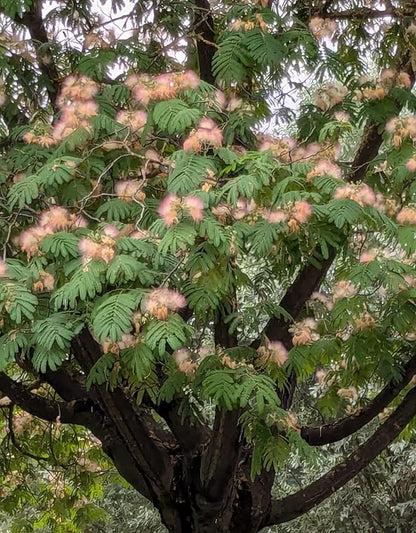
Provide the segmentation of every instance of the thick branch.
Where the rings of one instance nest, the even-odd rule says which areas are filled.
[[[416,373],[416,355],[409,360],[404,369],[404,374],[402,378],[399,382],[389,384],[365,407],[357,414],[346,417],[332,423],[320,426],[312,427],[305,426],[301,430],[301,435],[311,446],[318,446],[338,441],[352,434],[360,429],[368,423],[388,405],[405,387]]]
[[[32,415],[47,421],[53,422],[58,420],[63,423],[68,423],[85,425],[91,416],[91,412],[89,407],[84,401],[68,402],[54,402],[38,395],[32,392],[22,384],[14,380],[1,371],[0,373],[0,391],[7,396],[17,405]]]
[[[134,458],[141,473],[163,492],[169,492],[173,474],[170,456],[175,445],[172,439],[165,440],[166,435],[161,436],[156,429],[157,424],[154,420],[150,426],[149,414],[139,407],[130,402],[120,389],[109,391],[106,386],[100,386],[95,388],[104,411],[114,425],[119,435]],[[86,328],[71,343],[72,351],[84,370],[87,374],[101,355],[100,348]]]
[[[51,51],[50,44],[42,15],[42,2],[38,0],[33,2],[29,10],[20,17],[16,15],[14,19],[16,23],[24,25],[28,30],[34,45],[39,66],[44,78],[44,81],[52,107],[56,112],[56,100],[59,89],[59,76]]]
[[[214,84],[215,82],[215,78],[212,71],[212,61],[215,51],[215,38],[214,23],[208,0],[196,0],[195,4],[196,6],[193,24],[193,30],[196,34],[197,46],[197,50],[200,74],[201,79],[209,83]]]
[[[412,388],[395,411],[379,429],[363,444],[343,462],[332,469],[325,475],[302,490],[285,498],[273,502],[270,515],[264,526],[277,524],[289,521],[303,514],[321,502],[344,485],[356,475],[381,453],[400,433],[416,414],[416,388]]]

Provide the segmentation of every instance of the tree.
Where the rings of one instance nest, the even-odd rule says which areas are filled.
[[[253,532],[300,516],[335,492],[375,459],[406,427],[410,433],[416,409],[415,371],[415,174],[416,100],[413,94],[415,32],[413,2],[348,2],[196,1],[112,2],[109,18],[100,17],[92,2],[48,6],[40,1],[1,1],[2,118],[1,225],[3,259],[0,263],[0,309],[3,334],[0,340],[0,391],[9,444],[38,460],[40,454],[30,445],[45,446],[44,430],[32,431],[27,444],[16,431],[16,417],[25,413],[59,428],[58,443],[66,441],[69,430],[85,439],[85,429],[94,435],[123,478],[156,506],[170,532]],[[286,497],[272,497],[272,483],[290,452],[313,461],[315,447],[340,440],[359,431],[381,413],[384,419],[365,442],[315,481]],[[316,394],[303,421],[293,412],[293,400],[306,383],[315,383]],[[296,127],[294,136],[270,134],[274,123],[277,133]],[[54,450],[40,461],[58,460]]]

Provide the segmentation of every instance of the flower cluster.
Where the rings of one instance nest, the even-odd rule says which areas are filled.
[[[314,291],[316,292],[313,292],[310,298],[310,300],[318,302],[323,305],[326,309],[331,310],[333,307],[333,303],[328,296],[320,292]]]
[[[7,266],[4,260],[0,259],[0,278],[2,278],[7,277],[8,273],[7,270]]]
[[[263,217],[273,224],[278,223],[287,222],[290,231],[294,232],[299,230],[299,224],[305,224],[313,214],[312,207],[307,201],[302,200],[286,205],[283,209],[269,210],[263,211]]]
[[[133,97],[142,105],[146,105],[152,100],[166,100],[174,98],[181,92],[187,89],[195,89],[199,87],[200,81],[199,76],[193,71],[189,70],[182,73],[167,73],[154,76],[147,74],[134,74],[129,76],[126,80],[125,84],[131,89]]]
[[[272,364],[276,365],[280,367],[284,365],[288,358],[288,351],[285,347],[282,342],[278,341],[268,341],[266,346],[260,346],[257,351],[260,357],[260,362],[263,364]]]
[[[159,320],[166,320],[168,316],[169,310],[174,312],[186,306],[186,301],[184,296],[178,292],[164,287],[159,287],[148,292],[145,297],[143,303],[143,310],[151,315],[155,316]]]
[[[397,221],[399,224],[406,225],[416,225],[416,208],[412,207],[405,207],[401,209],[397,215]]]
[[[104,354],[109,353],[116,355],[120,354],[120,350],[129,348],[133,347],[137,344],[138,340],[134,335],[124,333],[122,336],[121,340],[116,342],[109,340],[104,341],[101,345]]]
[[[181,349],[174,352],[173,358],[178,367],[179,371],[183,373],[188,377],[193,377],[197,368],[197,364],[191,359],[191,353],[186,349]]]
[[[179,221],[179,211],[184,211],[195,221],[201,221],[203,217],[203,213],[204,205],[202,200],[195,196],[189,196],[182,198],[180,198],[174,194],[168,194],[161,202],[158,209],[158,213],[163,220],[166,226],[171,226]]]
[[[115,119],[116,121],[128,127],[132,132],[137,133],[141,133],[146,125],[148,117],[147,112],[143,110],[139,110],[129,111],[124,109],[117,112]]]
[[[376,321],[374,317],[370,313],[366,312],[364,312],[359,316],[355,318],[354,319],[355,325],[354,329],[357,331],[362,331],[368,329],[372,329],[376,325]]]
[[[376,248],[371,248],[362,252],[359,258],[360,263],[366,264],[371,262],[375,260],[379,254],[379,250]]]
[[[352,297],[357,294],[357,290],[355,286],[348,280],[341,280],[336,283],[333,289],[333,302],[336,302],[344,298],[348,298]]]
[[[57,100],[61,113],[60,119],[55,124],[51,131],[39,135],[32,131],[26,132],[23,136],[23,140],[28,143],[33,143],[45,147],[55,146],[78,128],[82,128],[91,131],[90,118],[98,114],[98,106],[93,99],[99,88],[95,82],[86,76],[82,75],[70,75],[62,84],[61,93]]]
[[[402,72],[397,72],[392,69],[383,69],[377,82],[371,82],[370,80],[366,79],[361,80],[361,84],[366,86],[356,92],[356,96],[359,101],[364,99],[369,100],[381,100],[387,95],[389,90],[394,87],[397,87],[409,89],[411,86],[411,79],[408,73],[401,71]]]
[[[145,193],[141,190],[143,185],[144,184],[137,180],[120,180],[115,185],[115,194],[121,199],[131,204],[135,200],[141,202],[145,199]]]
[[[292,342],[294,346],[307,345],[311,344],[316,341],[319,340],[320,336],[316,330],[317,324],[314,318],[307,318],[299,322],[294,323],[288,330],[292,333]]]
[[[45,271],[41,270],[39,273],[39,278],[35,283],[34,281],[33,288],[34,292],[50,291],[54,289],[55,280],[53,275]]]
[[[281,139],[276,139],[270,136],[263,136],[259,145],[259,151],[264,151],[269,150],[273,157],[284,163],[311,162],[317,162],[322,159],[333,160],[336,158],[339,152],[339,146],[336,142],[328,145],[322,144],[315,142],[304,145],[298,145],[295,139],[291,137],[285,137]]]
[[[352,200],[362,206],[366,205],[370,205],[374,206],[376,202],[376,195],[371,187],[366,184],[347,184],[347,185],[337,188],[334,195],[335,199],[342,199],[347,198]]]
[[[327,159],[320,159],[311,171],[308,172],[306,178],[308,181],[312,181],[314,177],[322,176],[326,176],[331,177],[337,179],[342,179],[342,172],[340,167],[334,163]]]
[[[358,399],[358,393],[356,388],[352,386],[351,387],[345,388],[341,388],[337,391],[337,395],[342,398],[354,401]]]
[[[325,85],[325,86],[318,90],[315,96],[315,105],[324,112],[331,108],[337,104],[342,102],[348,93],[348,89],[344,86],[334,83],[329,83]]]
[[[221,130],[211,118],[203,118],[199,123],[197,128],[191,132],[189,136],[184,140],[183,147],[184,151],[189,152],[199,152],[208,147],[221,147],[223,138]]]
[[[109,263],[114,259],[116,252],[116,239],[119,235],[119,230],[114,226],[108,225],[105,226],[101,235],[96,236],[92,239],[85,237],[80,240],[78,244],[84,263],[88,263],[91,259],[101,259],[108,263]]]
[[[22,250],[30,257],[34,256],[39,250],[39,245],[45,237],[52,234],[56,231],[64,230],[68,230],[72,228],[87,227],[87,222],[83,217],[72,214],[64,207],[54,206],[48,210],[43,212],[39,219],[39,223],[21,233],[19,237],[19,243]]]
[[[229,27],[231,31],[250,31],[257,27],[258,27],[266,34],[269,30],[269,29],[261,13],[256,13],[254,20],[249,20],[245,21],[240,18],[238,18],[231,23]],[[267,4],[268,0],[261,0],[260,4]]]
[[[314,36],[319,40],[322,40],[326,38],[332,38],[332,37],[336,31],[338,26],[336,21],[332,19],[324,19],[319,17],[315,17],[310,20],[309,25],[309,29]]]
[[[388,121],[386,125],[386,132],[393,134],[393,144],[396,149],[399,149],[401,146],[403,141],[407,138],[414,140],[416,139],[416,115],[411,115],[406,117],[400,118],[393,118]]]

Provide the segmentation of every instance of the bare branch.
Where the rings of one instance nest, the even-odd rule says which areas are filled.
[[[368,423],[388,405],[405,387],[416,373],[416,354],[408,362],[404,368],[404,373],[402,379],[398,382],[389,384],[365,407],[359,413],[341,419],[331,423],[319,426],[311,427],[306,426],[301,428],[301,435],[311,446],[318,446],[338,441],[352,434],[360,429]]]
[[[273,525],[289,521],[303,514],[321,502],[344,485],[364,468],[382,452],[401,432],[412,419],[416,413],[416,388],[412,388],[395,411],[379,429],[372,436],[344,461],[332,469],[322,477],[305,488],[285,498],[273,501],[270,514],[263,526]]]

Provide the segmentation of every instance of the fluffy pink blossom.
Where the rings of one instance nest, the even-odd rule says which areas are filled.
[[[311,300],[315,300],[320,302],[321,303],[329,310],[333,309],[333,304],[331,300],[324,294],[320,292],[316,291],[314,292],[313,292],[311,296]]]
[[[39,246],[42,241],[46,236],[51,234],[52,232],[49,227],[34,226],[23,232],[19,236],[19,243],[22,251],[26,252],[27,256],[30,257],[34,256],[39,250]]]
[[[195,151],[196,152],[201,150],[206,145],[216,147],[220,147],[222,144],[222,132],[221,130],[212,119],[206,117],[201,119],[196,130],[194,130],[184,142],[183,149],[189,152]]]
[[[4,260],[0,259],[0,278],[8,277],[7,276],[7,266]]]
[[[270,341],[267,346],[268,355],[269,355],[270,362],[275,364],[279,366],[283,366],[283,364],[287,361],[288,357],[288,352],[282,342],[278,341]]]
[[[288,216],[282,209],[276,209],[278,210],[273,210],[265,213],[264,216],[271,224],[275,224],[283,222],[287,220]]]
[[[342,175],[341,168],[327,159],[322,159],[318,161],[318,162],[311,171],[308,172],[307,176],[307,180],[311,180],[317,176],[327,176],[332,177],[337,179],[341,179]]]
[[[352,386],[353,387],[345,388],[340,388],[337,392],[338,396],[339,396],[345,399],[349,399],[354,401],[358,399],[358,393],[356,388]]]
[[[357,290],[355,286],[348,280],[341,280],[336,283],[333,289],[333,301],[335,302],[344,298],[350,298],[357,294]]]
[[[396,85],[399,87],[410,89],[412,84],[411,79],[408,73],[404,72],[399,72],[398,76],[397,74]]]
[[[141,183],[137,180],[124,180],[122,181],[118,181],[115,185],[115,194],[121,199],[127,202],[132,202],[137,192],[141,187]]]
[[[91,240],[87,238],[82,238],[79,242],[78,246],[81,253],[86,259],[96,259],[100,257],[101,249],[101,245],[98,243]]]
[[[371,262],[375,260],[379,251],[375,248],[371,248],[371,249],[365,251],[361,254],[359,259],[360,263],[362,263],[366,264]]]
[[[415,225],[416,223],[416,209],[411,207],[405,207],[401,209],[401,210],[397,215],[397,221],[399,224],[408,225]]]
[[[292,334],[292,342],[294,346],[303,345],[308,345],[314,342],[320,338],[319,334],[315,331],[317,326],[316,321],[312,318],[307,318],[303,320],[292,325],[289,330]]]
[[[298,222],[302,224],[302,223],[306,223],[308,220],[312,215],[312,206],[306,201],[296,201],[292,210],[292,215],[296,220]]]
[[[151,290],[145,297],[143,303],[143,307],[144,311],[156,317],[160,320],[166,320],[168,316],[168,311],[177,311],[186,306],[186,301],[183,295],[176,291],[163,287]]]
[[[189,214],[194,221],[201,221],[203,217],[203,212],[204,206],[203,201],[199,198],[195,196],[186,196],[183,201],[185,208],[189,213]]]
[[[180,199],[174,194],[168,194],[161,202],[158,209],[158,213],[163,220],[167,227],[173,224],[178,222],[178,209],[180,205]]]
[[[323,39],[332,37],[336,30],[338,26],[336,21],[332,19],[324,19],[319,17],[315,17],[310,20],[309,24],[309,28],[312,34],[319,40],[323,40]]]
[[[376,196],[373,190],[366,184],[347,184],[347,185],[337,188],[334,195],[335,199],[347,198],[353,200],[362,206],[367,205],[374,205],[376,202]]]
[[[103,234],[114,239],[116,239],[119,235],[120,231],[115,226],[111,225],[106,225],[103,229]]]
[[[327,373],[324,369],[320,369],[316,371],[315,376],[317,381],[320,385],[324,384],[326,379]]]
[[[396,72],[392,69],[385,69],[381,72],[380,77],[380,83],[385,87],[392,87],[394,84],[396,76]]]
[[[128,126],[131,130],[135,132],[142,131],[147,122],[148,116],[146,111],[142,110],[130,111],[124,110],[120,110],[116,115],[115,120],[121,124]]]
[[[65,229],[70,225],[70,216],[69,211],[65,208],[58,206],[53,206],[49,210],[42,213],[39,220],[39,225],[43,227],[48,227],[52,231],[60,230]]]
[[[193,71],[192,70],[188,70],[183,73],[184,74],[179,74],[178,77],[178,86],[182,89],[195,89],[199,87],[200,83],[200,79],[198,75]]]
[[[412,158],[408,160],[406,164],[406,169],[410,172],[416,172],[416,158]]]

